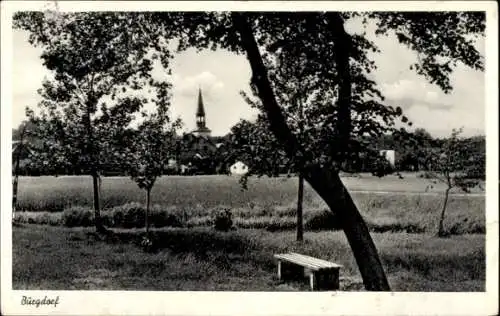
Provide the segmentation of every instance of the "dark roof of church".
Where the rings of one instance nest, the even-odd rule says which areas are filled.
[[[211,130],[205,126],[201,126],[203,127],[199,127],[192,132],[211,132]]]
[[[198,102],[198,106],[196,114],[198,116],[205,116],[204,106],[202,96],[201,88],[199,89]]]

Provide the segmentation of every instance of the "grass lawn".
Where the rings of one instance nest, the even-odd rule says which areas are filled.
[[[193,290],[276,291],[288,291],[307,290],[306,283],[280,283],[276,277],[276,267],[272,259],[274,253],[292,250],[330,260],[345,265],[341,272],[341,290],[363,290],[362,282],[344,235],[340,231],[306,232],[305,241],[302,245],[295,244],[293,232],[270,232],[263,230],[242,229],[226,233],[216,232],[209,228],[195,228],[163,229],[154,231],[161,248],[156,254],[146,253],[135,243],[141,230],[126,230],[116,231],[120,239],[114,242],[96,241],[89,233],[91,228],[71,228],[31,225],[13,226],[13,289],[19,290]],[[390,233],[373,233],[373,237],[378,248],[392,288],[397,291],[484,291],[485,279],[485,235],[464,235],[441,239],[422,234]]]

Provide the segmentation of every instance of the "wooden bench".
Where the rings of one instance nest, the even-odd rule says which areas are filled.
[[[331,290],[339,290],[339,271],[342,266],[341,265],[324,260],[296,253],[286,253],[284,254],[275,254],[274,258],[278,260],[278,278],[281,280],[300,279],[309,278],[310,287],[312,291]]]

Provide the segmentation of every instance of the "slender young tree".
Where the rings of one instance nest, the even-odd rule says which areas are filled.
[[[170,104],[170,94],[167,92],[171,85],[163,84],[157,95],[156,108],[152,113],[143,112],[142,121],[132,135],[126,142],[123,149],[126,154],[126,168],[132,179],[137,184],[139,188],[144,190],[146,194],[146,207],[145,222],[146,236],[149,236],[149,229],[150,225],[149,218],[151,199],[151,192],[158,177],[164,174],[169,159],[176,158],[177,152],[177,131],[181,124],[180,120],[171,121],[168,112]]]
[[[442,146],[429,151],[429,155],[428,160],[432,163],[433,169],[430,173],[434,182],[439,181],[445,184],[446,188],[444,194],[444,199],[439,218],[437,234],[438,237],[443,237],[447,235],[444,225],[446,212],[450,191],[454,188],[458,188],[467,193],[472,188],[476,186],[480,183],[480,179],[472,179],[467,176],[467,170],[475,165],[474,157],[476,153],[473,149],[473,143],[459,137],[463,130],[463,128],[453,130],[449,138],[445,139]]]

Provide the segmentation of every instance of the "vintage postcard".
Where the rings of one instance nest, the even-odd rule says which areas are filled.
[[[490,315],[498,313],[498,9],[493,1],[331,1],[3,1],[1,5],[1,155],[1,315]]]

